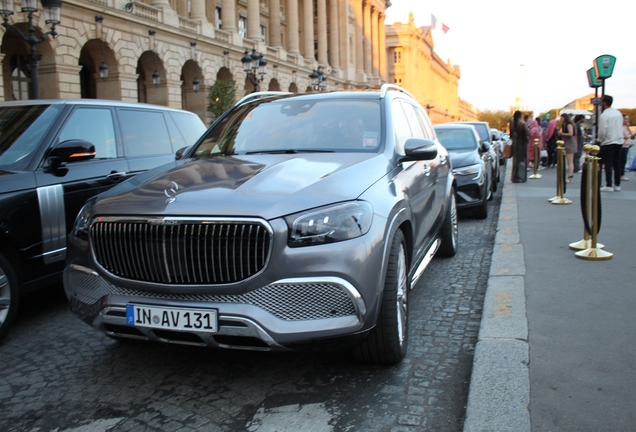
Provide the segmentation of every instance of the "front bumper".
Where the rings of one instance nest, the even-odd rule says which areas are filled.
[[[477,207],[483,203],[487,198],[487,193],[483,176],[477,180],[473,180],[469,178],[464,179],[460,178],[463,176],[457,176],[457,183],[456,192],[457,200],[456,204],[458,209],[467,209]]]

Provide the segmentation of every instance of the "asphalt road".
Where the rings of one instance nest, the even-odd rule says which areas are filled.
[[[468,215],[460,215],[460,247],[458,255],[451,259],[434,259],[410,295],[409,348],[406,358],[397,366],[385,367],[357,363],[348,352],[272,353],[221,350],[145,343],[124,343],[111,340],[77,319],[69,310],[61,286],[24,301],[16,324],[0,347],[0,431],[36,431],[79,432],[92,431],[248,431],[252,432],[289,431],[384,431],[397,432],[420,431],[453,432],[462,430],[474,351],[488,277],[501,196],[499,191],[489,205],[489,218],[477,221]]]

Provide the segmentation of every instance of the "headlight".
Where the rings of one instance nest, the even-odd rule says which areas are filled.
[[[73,228],[72,232],[75,236],[85,240],[89,239],[88,238],[88,231],[90,223],[93,204],[92,200],[89,200],[82,208],[79,212],[76,218]]]
[[[360,237],[368,232],[371,225],[373,210],[369,203],[362,201],[357,201],[333,205],[285,217],[290,231],[289,246],[296,247],[331,243]]]
[[[477,179],[481,176],[482,170],[482,164],[473,164],[475,165],[464,166],[466,167],[454,168],[452,171],[455,176],[473,176],[473,180]]]

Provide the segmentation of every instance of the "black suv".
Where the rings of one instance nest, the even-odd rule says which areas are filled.
[[[77,99],[73,100],[37,100],[0,103],[0,227],[0,339],[4,336],[16,314],[20,295],[60,281],[66,256],[66,237],[78,212],[87,199],[138,173],[175,160],[175,153],[178,149],[192,145],[205,130],[205,126],[196,114],[180,110],[150,105],[96,100]]]

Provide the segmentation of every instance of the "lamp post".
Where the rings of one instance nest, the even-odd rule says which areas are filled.
[[[194,72],[195,76],[192,83],[193,87],[193,90],[196,94],[199,90],[200,86],[200,82],[198,79],[198,71],[197,64],[196,51],[196,47],[197,43],[193,41],[194,42],[190,42],[191,50],[191,57],[194,62]]]
[[[148,33],[151,40],[151,43],[153,51],[154,71],[151,76],[152,76],[153,83],[156,87],[160,84],[161,78],[161,77],[157,69],[157,62],[156,43],[155,39],[156,31],[154,30],[149,30]]]
[[[3,26],[8,30],[13,29],[20,37],[24,41],[30,45],[30,51],[27,57],[29,62],[30,72],[30,80],[31,98],[35,99],[39,99],[39,84],[38,67],[40,56],[37,52],[36,45],[42,42],[50,35],[55,38],[57,34],[55,31],[55,26],[60,23],[62,0],[41,0],[44,12],[45,22],[51,26],[51,31],[44,33],[39,39],[35,35],[35,28],[33,24],[33,13],[38,11],[37,0],[21,0],[21,11],[28,14],[28,36],[25,36],[16,26],[9,24],[8,17],[13,14],[13,0],[0,0],[0,13],[4,19]]]
[[[258,53],[253,47],[251,55],[246,48],[245,54],[241,61],[243,64],[243,68],[246,73],[249,80],[254,87],[253,92],[258,91],[258,85],[263,81],[266,70],[267,61],[263,58],[263,54]],[[260,77],[256,77],[258,73]]]
[[[103,17],[98,15],[99,16],[95,16],[95,20],[97,24],[99,24],[100,33],[101,47],[101,63],[99,67],[100,78],[105,82],[108,77],[108,67],[104,60],[105,59],[104,54],[104,49],[103,26]]]
[[[315,91],[326,91],[326,82],[327,78],[324,76],[324,72],[320,66],[319,66],[317,70],[313,70],[309,77],[312,81],[311,80],[312,89]]]

